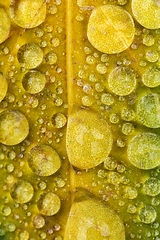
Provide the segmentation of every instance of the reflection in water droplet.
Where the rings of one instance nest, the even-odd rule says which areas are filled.
[[[54,215],[60,210],[61,202],[58,196],[55,194],[51,192],[47,192],[49,193],[45,193],[41,195],[39,199],[37,204],[38,208],[42,214],[47,215],[45,216],[50,216]]]
[[[49,176],[55,173],[60,167],[61,163],[60,158],[56,151],[51,147],[47,145],[38,145],[31,149],[31,150],[28,155],[28,163],[33,172],[40,176]]]
[[[1,24],[0,29],[0,43],[4,42],[7,38],[9,36],[10,28],[10,20],[7,14],[3,8],[0,8],[0,20]]]
[[[34,227],[38,229],[43,227],[45,225],[45,221],[43,217],[39,215],[36,215],[33,219],[33,223]]]
[[[152,206],[148,205],[143,207],[142,207],[139,212],[139,216],[140,220],[144,223],[149,224],[155,221],[156,217],[157,217],[157,213],[156,211]]]
[[[26,28],[33,28],[38,26],[42,23],[44,22],[46,15],[46,2],[43,0],[33,0],[35,1],[29,0],[21,0],[17,1],[11,1],[10,9],[10,13],[11,17],[16,24],[21,27]]]
[[[122,133],[126,135],[131,135],[134,131],[134,126],[130,123],[124,123],[122,126]]]
[[[52,119],[52,123],[56,128],[60,128],[64,127],[67,121],[66,116],[64,114],[60,113],[57,113],[53,115]]]
[[[85,169],[94,167],[98,165],[104,161],[109,154],[111,150],[112,146],[112,136],[111,132],[110,127],[107,122],[103,119],[97,116],[94,112],[86,110],[80,110],[73,114],[72,114],[68,120],[66,141],[67,149],[68,154],[70,163],[77,167],[81,169]]]
[[[152,87],[150,88],[156,87],[160,85],[160,69],[153,67],[148,69],[147,69],[142,76],[142,80],[144,84],[148,87]]]
[[[134,22],[130,14],[122,8],[118,6],[110,5],[101,5],[103,6],[95,7],[93,10],[91,14],[89,19],[87,31],[87,35],[88,39],[93,46],[100,51],[104,53],[113,54],[121,52],[127,49],[131,44],[133,40],[135,31]]]
[[[19,234],[19,240],[29,240],[29,234],[27,230],[21,230]]]
[[[110,90],[117,95],[121,96],[125,96],[128,95],[135,90],[136,86],[136,76],[134,72],[130,69],[125,67],[115,67],[117,68],[113,69],[109,75],[108,81],[108,85]]]
[[[138,168],[143,169],[151,169],[157,167],[160,163],[160,137],[159,135],[147,132],[146,133],[142,133],[137,135],[129,142],[128,147],[128,158],[131,163]]]
[[[146,194],[150,196],[155,196],[159,194],[160,192],[160,180],[156,178],[152,178],[154,177],[147,179],[145,182],[143,187]]]
[[[135,199],[138,195],[138,193],[136,189],[137,188],[131,187],[127,186],[129,187],[125,187],[125,197],[129,199]]]
[[[50,64],[51,65],[56,63],[58,58],[56,53],[55,53],[52,51],[47,54],[45,56],[46,63]]]
[[[29,126],[28,121],[24,115],[21,112],[17,111],[7,110],[0,113],[0,142],[7,145],[15,145],[23,141],[27,136],[29,132]]]
[[[160,99],[159,94],[149,94],[143,97],[142,97],[138,103],[137,108],[137,113],[139,121],[144,125],[151,128],[159,128],[160,126],[160,114],[159,110],[160,106]]]
[[[19,62],[24,68],[29,69],[35,68],[40,65],[43,59],[43,52],[39,46],[38,44],[32,43],[28,43],[21,46],[18,51],[17,56]]]
[[[134,120],[135,117],[135,113],[132,109],[124,108],[121,113],[121,115],[122,119],[126,121],[130,121]]]
[[[36,71],[32,70],[34,71],[30,71],[26,74],[24,76],[22,80],[22,84],[24,88],[28,93],[35,94],[41,92],[44,88],[46,83],[46,79],[45,75],[38,71]]]
[[[23,180],[20,180],[18,181],[12,186],[11,191],[11,197],[18,203],[25,203],[29,202],[32,198],[34,194],[34,190],[31,184],[27,181]]]
[[[106,105],[112,105],[114,103],[114,99],[112,95],[109,93],[103,93],[101,97],[101,102]]]

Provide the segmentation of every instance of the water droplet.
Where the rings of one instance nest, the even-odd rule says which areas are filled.
[[[143,187],[146,194],[150,196],[155,196],[159,194],[160,192],[160,180],[156,178],[150,177],[152,178],[147,179],[144,184]]]
[[[124,108],[121,113],[121,115],[122,119],[126,121],[130,121],[134,120],[135,117],[135,113],[132,109]]]
[[[149,34],[145,35],[144,34],[143,40],[143,44],[147,46],[151,46],[154,45],[155,41],[154,37],[151,35],[147,35]]]
[[[136,86],[136,76],[134,72],[130,69],[126,67],[117,67],[111,71],[108,78],[108,85],[110,90],[117,95],[121,96],[125,96],[128,95],[135,90]]]
[[[24,88],[28,93],[35,94],[41,92],[44,88],[46,83],[46,79],[45,75],[38,71],[32,70],[25,74],[22,80],[22,84]]]
[[[33,219],[32,221],[35,228],[39,229],[43,227],[45,225],[45,221],[43,217],[40,215],[36,215]]]
[[[111,123],[113,124],[117,124],[119,121],[119,116],[117,114],[113,113],[109,116],[111,117],[109,118]]]
[[[137,115],[140,122],[144,125],[151,128],[159,128],[160,126],[160,115],[159,111],[160,105],[160,99],[159,94],[147,94],[146,96],[142,97],[138,103],[137,108]]]
[[[23,141],[27,136],[29,132],[29,126],[28,121],[24,115],[21,112],[17,111],[9,110],[7,110],[0,113],[0,142],[6,145],[15,145]]]
[[[44,22],[46,15],[46,2],[42,0],[34,0],[36,1],[28,0],[19,0],[18,2],[16,1],[11,1],[10,9],[10,13],[11,17],[16,24],[21,27],[26,28],[34,28],[38,26],[42,23]]]
[[[58,47],[60,43],[60,42],[59,38],[52,38],[51,41],[52,46],[54,47]]]
[[[8,37],[10,32],[10,21],[9,17],[6,12],[3,8],[0,8],[0,22],[4,24],[1,24],[0,33],[0,43],[4,42]]]
[[[99,92],[103,92],[104,88],[104,86],[100,83],[96,83],[95,85],[95,89],[99,94]]]
[[[27,230],[21,230],[19,233],[19,240],[28,240],[29,238],[29,234]]]
[[[138,195],[138,193],[136,189],[137,188],[131,187],[127,187],[129,186],[125,187],[124,192],[125,190],[125,195],[124,193],[125,198],[131,199],[135,199]]]
[[[158,68],[154,67],[148,69],[143,73],[142,78],[142,82],[148,87],[152,87],[150,88],[156,87],[160,85],[160,70]]]
[[[60,113],[57,113],[53,115],[52,120],[52,124],[57,128],[61,128],[65,126],[67,121],[66,116],[64,114]]]
[[[92,98],[88,96],[84,96],[82,99],[82,102],[83,106],[90,107],[88,106],[92,106],[93,102]]]
[[[105,169],[110,170],[114,170],[117,166],[117,161],[112,157],[107,157],[104,161],[104,165]]]
[[[38,145],[31,149],[28,155],[28,163],[33,172],[40,176],[49,176],[55,173],[60,168],[61,162],[60,158],[56,151],[51,147],[47,145]]]
[[[51,65],[56,63],[58,58],[56,53],[55,53],[52,51],[50,52],[45,55],[45,59],[46,63],[50,64]]]
[[[38,44],[34,43],[28,43],[21,46],[18,51],[17,56],[19,62],[22,66],[23,67],[27,69],[32,69],[38,67],[41,63],[43,59],[43,52],[39,46]]]
[[[11,208],[7,206],[5,206],[2,210],[2,214],[5,216],[9,216],[11,213]]]
[[[18,203],[25,203],[29,202],[32,198],[34,194],[34,190],[32,185],[28,181],[22,180],[17,181],[12,187],[11,190],[11,197]]]
[[[138,168],[143,169],[151,169],[157,167],[160,163],[160,137],[159,135],[147,132],[136,135],[129,143],[128,146],[128,158],[131,163]]]
[[[102,52],[110,54],[113,54],[121,52],[127,49],[131,44],[133,40],[135,31],[134,22],[132,18],[129,13],[120,7],[119,6],[109,5],[103,5],[98,7],[94,8],[90,16],[87,31],[87,35],[90,42],[95,48]],[[121,25],[121,28],[119,28],[119,25]]]
[[[156,29],[160,28],[160,9],[155,2],[157,1],[143,0],[133,0],[132,3],[132,11],[134,16],[138,23],[139,23],[144,27],[150,29]],[[147,14],[146,13],[146,9],[148,9]]]
[[[0,102],[3,100],[6,95],[8,88],[8,84],[6,80],[2,74],[1,72],[0,74],[0,84],[1,88],[0,95]]]
[[[122,126],[122,133],[126,135],[131,135],[134,131],[134,126],[130,123],[124,123]]]
[[[112,240],[119,239],[124,240],[125,238],[125,233],[124,226],[121,220],[117,214],[107,205],[106,205],[101,201],[99,201],[92,196],[93,197],[89,198],[85,197],[84,201],[75,201],[72,205],[67,223],[65,230],[65,239],[81,239],[85,240],[94,239],[108,239]]]
[[[107,68],[105,64],[98,64],[96,67],[97,72],[101,74],[106,74],[107,72]]]
[[[9,223],[7,226],[7,230],[10,232],[14,232],[16,229],[16,225],[13,223]]]
[[[132,205],[128,205],[127,212],[133,214],[137,211],[137,210],[136,206]]]
[[[101,102],[104,104],[109,106],[113,104],[114,103],[114,99],[112,95],[109,93],[105,93],[101,95]]]
[[[151,206],[149,205],[145,205],[147,206],[142,207],[139,212],[139,216],[140,220],[144,223],[149,224],[155,221],[156,217],[157,217],[157,213],[155,209]]]
[[[159,55],[157,51],[155,51],[151,50],[147,52],[146,55],[146,59],[150,62],[154,63],[155,62],[159,59]]]
[[[86,58],[86,62],[91,65],[94,64],[95,64],[96,60],[94,56],[88,55]]]
[[[38,208],[42,214],[47,215],[45,216],[50,216],[54,215],[59,211],[61,206],[61,202],[58,196],[55,194],[51,192],[47,192],[49,193],[45,193],[41,195],[39,199],[37,204]]]
[[[110,128],[107,122],[103,119],[97,116],[94,112],[86,110],[80,110],[70,116],[68,120],[66,142],[67,140],[67,150],[69,158],[70,163],[77,167],[81,169],[85,169],[94,167],[98,165],[104,161],[108,155],[111,150],[112,146],[112,136]]]

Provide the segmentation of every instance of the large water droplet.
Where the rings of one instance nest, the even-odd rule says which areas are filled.
[[[93,10],[89,19],[89,21],[87,31],[87,35],[90,42],[95,48],[102,52],[110,54],[113,54],[121,52],[127,49],[131,44],[133,40],[135,31],[134,22],[132,18],[129,13],[120,7],[119,6],[109,5],[103,5],[98,7],[97,7]]]
[[[10,20],[7,14],[3,8],[0,8],[0,20],[1,24],[0,29],[0,43],[4,42],[7,38],[9,36],[10,28]]]
[[[0,74],[0,87],[1,85],[0,92],[0,102],[3,100],[6,95],[8,87],[8,84],[6,80],[2,74],[1,72]]]
[[[99,117],[94,113],[90,111],[86,110],[80,110],[70,116],[68,120],[67,131],[67,139],[66,137],[67,145],[67,150],[69,158],[70,163],[77,167],[81,169],[85,169],[94,167],[98,165],[104,161],[110,152],[112,147],[112,136],[110,128],[107,122],[103,119]]]
[[[81,240],[94,240],[92,239],[101,240],[107,239],[112,240],[124,240],[125,238],[125,231],[124,226],[121,220],[117,214],[108,206],[106,205],[101,201],[99,201],[92,196],[91,198],[87,198],[85,194],[85,197],[81,197],[75,201],[72,205],[66,227],[65,232],[64,240],[74,240],[72,239]]]
[[[43,0],[33,0],[35,1],[29,0],[20,0],[16,1],[11,1],[10,9],[10,13],[11,17],[16,24],[21,27],[26,28],[33,28],[39,26],[40,24],[44,22],[46,15],[46,2]]]
[[[143,27],[150,29],[155,29],[160,28],[160,8],[158,4],[156,4],[156,1],[152,0],[132,0],[132,11],[135,18]]]

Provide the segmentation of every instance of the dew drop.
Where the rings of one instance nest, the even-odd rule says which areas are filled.
[[[28,121],[24,115],[21,112],[17,111],[9,110],[7,110],[0,113],[0,142],[6,145],[15,145],[23,141],[27,136],[29,132],[29,126]]]
[[[34,43],[29,43],[22,45],[19,49],[17,55],[18,60],[22,67],[27,68],[25,69],[30,69],[38,67],[41,63],[43,59],[43,52],[41,48],[40,48],[38,44]]]
[[[33,218],[32,222],[35,228],[39,229],[43,227],[45,225],[45,221],[43,217],[41,215],[37,215]]]
[[[148,205],[147,205],[143,207],[142,207],[139,212],[139,217],[142,222],[146,224],[149,224],[154,222],[157,216],[157,212],[156,211],[152,206]]]
[[[38,26],[42,23],[44,22],[46,15],[46,2],[42,0],[33,0],[35,1],[29,0],[19,0],[18,2],[16,1],[11,1],[10,9],[10,13],[11,17],[15,23],[19,26],[23,28],[34,28]]]
[[[10,28],[10,20],[6,12],[3,8],[0,8],[0,20],[1,24],[0,31],[0,43],[4,42],[8,37],[9,36]]]
[[[56,214],[60,209],[61,205],[61,202],[58,196],[55,194],[51,192],[47,192],[49,193],[45,193],[41,195],[39,199],[37,204],[39,211],[43,214],[47,216],[51,216]]]
[[[1,72],[0,74],[0,87],[1,85],[0,94],[0,102],[3,100],[6,95],[8,88],[8,84],[6,80],[2,74]]]
[[[40,176],[49,176],[53,174],[58,171],[59,167],[60,169],[61,162],[60,158],[56,151],[51,147],[48,145],[38,145],[31,149],[28,155],[28,163],[33,172]]]
[[[156,178],[152,177],[148,179],[147,179],[144,184],[143,187],[146,194],[150,196],[155,196],[159,194],[160,192],[160,180]]]
[[[128,151],[127,149],[128,158],[131,163],[138,168],[148,170],[146,169],[151,169],[157,167],[160,163],[160,137],[159,135],[147,132],[139,134],[132,138],[128,145]]]
[[[148,69],[143,73],[142,77],[142,81],[146,86],[151,88],[156,87],[160,85],[160,69],[153,67]]]
[[[35,94],[41,92],[44,88],[46,83],[46,79],[45,75],[38,71],[32,70],[25,74],[22,80],[22,84],[24,88],[28,93]]]
[[[29,202],[32,198],[34,194],[34,190],[32,185],[28,181],[22,180],[17,181],[12,187],[11,190],[11,197],[18,203],[25,203]]]
[[[146,96],[142,97],[138,103],[137,108],[137,115],[140,122],[144,125],[151,128],[159,128],[160,126],[160,115],[159,111],[160,105],[160,98],[158,94],[147,94]]]
[[[51,65],[56,63],[58,58],[56,53],[55,53],[52,51],[50,52],[45,55],[45,59],[46,63],[50,64]]]
[[[134,72],[130,69],[126,67],[117,67],[111,71],[108,78],[108,85],[110,90],[117,95],[121,96],[125,96],[128,95],[134,91],[136,87],[136,76]]]

